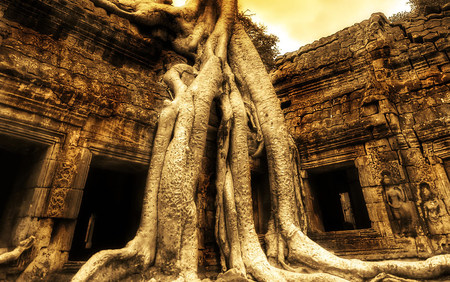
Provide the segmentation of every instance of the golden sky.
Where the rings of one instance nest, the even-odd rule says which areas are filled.
[[[267,26],[270,33],[277,35],[280,39],[279,47],[281,54],[296,50],[303,45],[308,44],[322,37],[331,35],[344,28],[369,18],[372,13],[378,12],[382,12],[388,17],[397,12],[409,10],[408,0],[292,0],[288,1],[274,0],[238,0],[241,11],[250,10],[250,14],[256,14],[252,17],[254,21],[263,23]],[[182,5],[186,0],[173,0],[175,6]]]
[[[409,10],[408,0],[293,0],[289,1],[269,0],[239,0],[240,10],[250,10],[253,15],[254,21],[263,23],[268,27],[268,31],[278,36],[280,39],[279,47],[282,54],[289,51],[297,50],[299,47],[312,42],[322,37],[330,35],[344,28],[369,18],[372,13],[377,12],[382,12],[388,17],[393,14],[402,11]]]

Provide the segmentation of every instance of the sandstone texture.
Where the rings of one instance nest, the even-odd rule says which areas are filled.
[[[65,265],[69,272],[76,271],[80,264],[72,261],[69,254],[71,249],[85,244],[84,237],[92,213],[88,211],[85,220],[81,218],[83,206],[83,190],[91,178],[94,187],[96,176],[113,179],[106,185],[115,186],[120,181],[124,187],[118,188],[104,187],[97,193],[91,192],[91,205],[101,206],[103,202],[114,201],[119,204],[127,199],[115,199],[129,193],[134,195],[128,199],[131,206],[105,206],[113,219],[109,224],[116,225],[111,236],[119,229],[131,229],[117,238],[122,245],[108,247],[122,247],[135,233],[138,225],[145,179],[148,167],[157,118],[164,99],[170,99],[171,93],[161,81],[161,76],[170,65],[186,60],[173,52],[162,37],[149,30],[140,30],[129,22],[98,7],[88,0],[33,0],[5,1],[0,2],[0,146],[2,167],[0,175],[7,180],[0,201],[0,253],[14,249],[20,242],[32,235],[36,236],[35,245],[24,253],[17,262],[0,266],[0,279],[12,279],[19,273],[37,256],[52,256],[50,270],[60,269]],[[201,259],[200,266],[217,270],[217,255],[214,250],[214,189],[210,177],[214,172],[215,146],[210,141],[205,159],[198,197]],[[74,255],[75,260],[87,260],[85,253]],[[77,219],[84,225],[81,232],[76,231]],[[127,218],[114,222],[114,217],[120,218],[124,213]],[[101,215],[97,214],[97,227],[100,228]],[[208,139],[215,141],[214,131]],[[77,232],[82,240],[76,244]],[[218,122],[213,116],[210,123]],[[95,245],[95,229],[92,250]]]
[[[0,3],[0,175],[4,184],[0,193],[0,254],[13,250],[22,242],[33,242],[16,261],[0,266],[0,280],[12,281],[22,272],[44,264],[48,270],[58,272],[53,280],[69,279],[87,258],[99,248],[120,248],[134,235],[139,221],[145,177],[147,172],[158,115],[165,99],[170,99],[173,95],[161,81],[161,76],[172,65],[187,60],[172,51],[165,34],[136,27],[128,21],[93,5],[90,0],[5,0]],[[307,211],[309,236],[336,254],[369,259],[426,257],[449,251],[450,217],[450,108],[449,85],[450,75],[449,44],[450,11],[445,8],[438,13],[395,24],[390,23],[382,14],[374,14],[370,19],[280,57],[272,77],[289,127],[298,147],[301,159],[302,195]],[[213,106],[209,125],[208,140],[196,196],[199,234],[199,264],[205,278],[214,276],[219,270],[219,252],[214,237],[215,211],[215,168],[217,115]],[[257,159],[252,165],[253,206],[257,232],[263,245],[270,209],[268,178],[263,172],[267,165]],[[352,187],[338,192],[324,187],[323,179]],[[217,279],[239,281],[243,278],[229,271]],[[329,225],[329,212],[341,215],[337,225]],[[328,194],[339,197],[335,203],[323,202]],[[105,212],[110,218],[104,221]]]
[[[450,149],[450,93],[449,89],[450,73],[449,50],[450,11],[448,4],[438,13],[414,17],[406,21],[393,24],[382,14],[373,14],[369,19],[278,58],[276,68],[272,73],[273,82],[280,99],[287,124],[299,148],[304,189],[304,196],[309,216],[309,236],[340,255],[373,259],[422,256],[449,251],[449,223],[450,185],[449,181]],[[317,178],[324,177],[340,177],[332,174],[345,171],[349,182],[358,181],[355,187],[362,190],[363,197],[359,200],[367,206],[368,223],[328,232],[324,222],[325,217],[321,194],[329,190]],[[357,213],[364,210],[351,204],[357,220]],[[350,190],[350,203],[355,200]],[[433,205],[435,217],[429,212]]]

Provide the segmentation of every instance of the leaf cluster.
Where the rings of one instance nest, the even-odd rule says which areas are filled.
[[[441,7],[442,7],[446,4],[450,3],[450,0],[409,0],[408,3],[411,8],[411,12],[402,11],[393,15],[389,18],[392,22],[395,22],[405,20],[409,18],[413,15],[425,15],[436,12],[439,12]]]
[[[450,2],[448,1],[450,0],[409,0],[408,4],[411,6],[411,12],[416,13],[420,15],[424,15],[435,12],[439,12],[440,8],[441,7]]]
[[[268,72],[275,67],[275,59],[280,53],[277,44],[279,42],[279,38],[275,35],[268,33],[265,25],[254,22],[251,17],[252,15],[248,13],[248,9],[247,11],[238,13],[238,18],[247,34],[250,38],[259,54]]]

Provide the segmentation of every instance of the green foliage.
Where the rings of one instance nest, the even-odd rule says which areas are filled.
[[[411,13],[410,12],[402,11],[403,12],[396,13],[389,17],[389,19],[391,22],[395,22],[405,20],[410,17]]]
[[[411,12],[405,12],[407,11],[400,12],[391,16],[389,19],[393,22],[405,20],[412,16],[413,15],[424,15],[440,11],[440,8],[446,4],[450,3],[450,0],[409,0],[408,4],[411,6]]]
[[[421,15],[428,14],[434,12],[439,12],[440,8],[441,7],[450,2],[448,1],[450,0],[409,0],[408,4],[411,6],[411,12],[416,13]]]
[[[279,38],[275,35],[267,33],[267,27],[264,25],[256,23],[251,19],[251,15],[246,14],[247,10],[246,12],[239,12],[238,17],[243,27],[253,43],[261,58],[268,72],[269,71],[274,68],[275,62],[275,58],[280,54],[277,44],[279,42]]]

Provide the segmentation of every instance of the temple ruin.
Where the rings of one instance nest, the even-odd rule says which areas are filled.
[[[96,6],[90,0],[4,0],[0,4],[0,173],[3,185],[0,190],[0,255],[12,250],[33,235],[35,241],[18,258],[0,265],[0,280],[13,281],[25,270],[32,272],[34,265],[48,263],[48,274],[69,278],[97,250],[122,247],[134,236],[139,224],[144,187],[158,114],[165,100],[173,94],[160,80],[168,65],[188,60],[172,50],[162,38]],[[299,150],[302,194],[308,220],[307,235],[339,256],[375,260],[383,259],[424,258],[450,251],[450,39],[450,6],[446,5],[440,12],[412,18],[405,22],[391,23],[383,14],[374,14],[367,20],[280,57],[271,75],[289,128]],[[220,273],[219,251],[214,238],[215,210],[214,162],[216,155],[215,143],[219,119],[213,108],[209,124],[208,142],[196,197],[199,233],[199,267],[205,272]],[[265,163],[262,157],[252,163],[253,208],[256,230],[263,245],[270,213],[269,178],[264,172]],[[45,263],[39,257],[49,258]]]
[[[309,220],[309,236],[340,255],[370,259],[409,257],[426,257],[433,253],[445,253],[449,251],[450,156],[449,143],[449,45],[449,10],[413,18],[393,25],[383,14],[373,14],[371,18],[285,55],[278,60],[276,70],[272,73],[273,81],[288,123],[300,151],[304,197]]]

